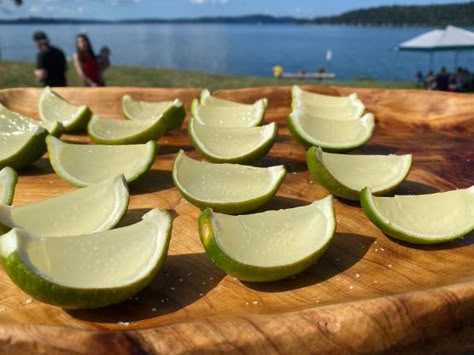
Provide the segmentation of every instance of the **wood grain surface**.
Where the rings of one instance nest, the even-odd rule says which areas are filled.
[[[183,148],[192,158],[198,158],[184,128],[160,138],[158,155],[151,171],[130,186],[131,196],[129,210],[120,225],[135,223],[149,208],[168,208],[174,218],[170,252],[163,269],[148,287],[131,300],[115,306],[91,311],[67,311],[35,301],[16,287],[0,268],[0,351],[7,353],[34,353],[57,354],[72,352],[90,354],[192,353],[221,352],[258,354],[351,353],[452,353],[474,351],[474,232],[457,241],[434,246],[414,246],[390,239],[369,222],[358,204],[335,199],[337,231],[333,242],[326,254],[316,264],[300,274],[286,280],[265,284],[244,283],[225,275],[209,261],[199,240],[197,225],[198,209],[184,200],[174,186],[171,176],[172,162],[178,150]],[[365,154],[413,153],[413,166],[408,178],[397,190],[396,194],[419,194],[467,187],[474,184],[474,95],[421,91],[340,88],[325,86],[306,86],[306,90],[333,95],[346,95],[355,91],[376,119],[374,135],[367,144],[354,152]],[[290,137],[286,123],[290,108],[290,87],[264,87],[236,90],[225,90],[215,93],[220,97],[248,103],[265,96],[269,101],[264,123],[278,122],[279,135],[275,145],[259,165],[264,166],[284,164],[289,172],[276,196],[262,210],[300,206],[325,196],[329,193],[310,178],[305,160],[305,149]],[[199,95],[200,89],[121,88],[63,88],[56,91],[75,104],[88,104],[95,113],[108,118],[121,118],[120,97],[128,93],[135,99],[154,101],[181,98],[188,113],[191,100]],[[20,172],[13,205],[19,205],[72,191],[76,188],[61,179],[53,172],[46,155],[31,167]],[[37,101],[40,89],[0,89],[0,102],[14,110],[37,118]],[[90,142],[86,134],[63,135],[62,139],[73,142]]]

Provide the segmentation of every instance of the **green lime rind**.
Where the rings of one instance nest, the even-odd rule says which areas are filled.
[[[145,120],[157,116],[163,116],[162,118],[166,127],[166,133],[172,130],[181,128],[181,127],[186,115],[185,109],[181,101],[178,98],[172,101],[152,102],[134,100],[128,95],[122,96],[121,105],[124,117],[129,120]],[[131,110],[135,105],[135,112],[130,112]],[[167,104],[168,105],[163,109],[163,106]]]
[[[257,100],[252,104],[247,104],[230,100],[219,98],[212,95],[208,89],[203,89],[200,94],[199,101],[200,105],[207,105],[229,107],[249,107],[253,105],[259,105],[257,106],[263,105],[263,108],[266,108],[268,104],[267,98],[262,98]]]
[[[43,128],[38,126],[37,130],[31,136],[25,143],[22,147],[13,154],[4,158],[0,159],[0,170],[7,166],[9,166],[14,169],[19,170],[30,166],[44,155],[47,149],[45,141],[48,131]],[[26,133],[21,134],[28,134],[28,132],[24,132]]]
[[[155,141],[148,141],[147,143],[138,145],[90,145],[67,143],[60,140],[52,136],[48,136],[46,140],[50,162],[55,172],[64,180],[78,187],[85,187],[102,181],[116,175],[123,174],[128,183],[135,181],[148,171],[154,163],[157,150],[157,145]],[[73,152],[73,156],[63,157],[63,149],[67,149],[71,152]],[[130,153],[136,153],[133,160],[134,164],[130,165]],[[71,166],[67,160],[73,158],[75,163]],[[102,153],[110,151],[109,156]],[[74,170],[79,167],[82,169]]]
[[[306,159],[309,170],[313,178],[333,195],[349,200],[360,201],[360,191],[364,186],[360,186],[360,190],[349,187],[338,180],[338,178],[331,173],[325,165],[323,161],[323,155],[330,157],[333,153],[325,153],[318,147],[313,146],[307,150]],[[404,164],[400,166],[399,174],[395,177],[392,173],[390,183],[386,182],[383,186],[377,185],[377,189],[369,185],[368,180],[363,183],[371,188],[374,195],[383,195],[393,190],[403,182],[409,173],[411,166],[411,155],[395,156],[400,159],[397,163],[401,164],[402,160]],[[346,162],[349,164],[349,160],[358,158],[361,164],[365,163],[359,158],[370,159],[372,156],[340,155],[335,155],[347,158]],[[355,174],[349,167],[346,174]],[[379,171],[384,172],[383,166],[380,166]],[[395,157],[390,155],[387,158]],[[381,177],[380,174],[375,176]]]
[[[13,169],[8,166],[0,170],[0,204],[7,205],[11,205],[13,200],[16,184],[17,184],[18,176],[17,172]]]
[[[178,166],[185,155],[181,149],[180,151],[175,159],[173,166],[172,175],[174,183],[178,190],[185,199],[192,204],[202,209],[207,208],[211,208],[216,212],[231,214],[240,214],[253,211],[264,205],[276,194],[286,175],[286,169],[282,166],[278,166],[272,167],[275,172],[278,168],[277,178],[273,182],[271,189],[265,191],[261,194],[245,200],[220,202],[209,200],[198,199],[190,194],[179,179],[178,174]],[[230,187],[221,183],[219,186],[223,188],[222,195],[226,193],[225,189]],[[261,168],[246,167],[242,166],[242,168],[265,169]],[[218,166],[224,167],[225,164],[218,164]],[[213,164],[209,163],[203,162],[203,164]],[[242,184],[248,183],[244,181],[243,180]],[[247,182],[252,184],[252,181]]]
[[[337,131],[339,125],[353,124],[353,122],[361,122],[366,128],[365,135],[355,141],[350,141],[330,142],[319,139],[310,135],[306,132],[304,130],[299,123],[299,113],[293,111],[289,116],[287,121],[289,130],[292,137],[296,139],[300,143],[307,148],[311,146],[320,146],[324,151],[333,152],[346,152],[357,148],[365,144],[372,136],[374,125],[374,119],[372,114],[368,113],[361,118],[356,120],[335,120],[315,119],[325,121],[334,126],[334,131]]]
[[[167,111],[163,113],[164,119],[165,120],[166,132],[177,129],[181,128],[185,118],[186,114],[184,106],[182,104],[178,105],[173,104]]]
[[[264,119],[267,103],[267,99],[259,99],[253,104],[232,104],[232,102],[211,97],[216,104],[201,104],[199,99],[193,99],[191,106],[191,116],[202,124],[229,127],[255,127],[261,125]],[[200,112],[203,110],[207,110],[204,112]],[[247,118],[251,115],[251,119]]]
[[[58,137],[62,134],[63,128],[59,122],[55,121],[43,121],[34,119],[9,109],[7,107],[0,103],[0,119],[6,121],[2,121],[0,127],[0,131],[5,133],[12,132],[23,132],[30,131],[35,127],[39,126],[47,130],[50,134]]]
[[[188,125],[188,134],[195,149],[204,157],[211,162],[220,163],[251,164],[265,157],[272,147],[276,139],[278,132],[277,124],[273,122],[264,126],[256,127],[225,127],[207,126],[212,129],[224,129],[228,137],[232,135],[234,130],[236,132],[241,129],[260,129],[269,126],[272,131],[268,139],[262,140],[260,144],[255,148],[247,152],[225,157],[219,155],[215,152],[210,152],[205,143],[195,135],[193,126],[196,124],[203,125],[200,123],[193,118],[192,117]],[[237,133],[233,136],[237,137]]]
[[[381,211],[379,210],[375,201],[377,197],[373,195],[368,187],[365,187],[361,192],[360,202],[364,212],[371,222],[387,235],[396,239],[406,242],[416,244],[422,244],[426,245],[431,244],[437,244],[450,241],[459,238],[461,238],[474,230],[474,220],[464,228],[453,232],[453,233],[438,235],[422,234],[408,230],[397,224],[390,221],[390,219],[383,215]],[[472,186],[466,190],[471,196],[471,200],[474,201],[474,186]],[[429,206],[420,206],[420,208],[429,210]]]
[[[88,125],[87,130],[90,137],[96,144],[143,144],[151,140],[155,141],[165,134],[166,128],[163,117],[153,120],[148,121],[140,120],[133,121],[131,120],[101,118],[95,115],[93,115]],[[103,131],[101,132],[97,132],[97,127]],[[106,134],[103,134],[105,126],[105,130]]]
[[[141,291],[152,281],[165,262],[171,237],[172,219],[166,211],[160,211],[166,215],[164,238],[160,242],[162,246],[162,252],[151,268],[142,276],[130,283],[123,286],[100,288],[81,288],[65,286],[53,281],[46,275],[32,266],[31,262],[22,250],[30,238],[42,238],[33,236],[24,237],[28,233],[20,229],[14,229],[0,238],[0,260],[8,275],[17,286],[36,300],[67,309],[90,309],[103,307],[122,302]]]
[[[56,121],[52,122],[40,121],[40,125],[48,131],[49,135],[59,138],[62,134],[64,132],[64,128],[61,123]]]
[[[102,182],[46,199],[19,206],[12,206],[0,205],[0,224],[8,228],[19,228],[24,229],[31,233],[48,237],[59,237],[65,235],[74,235],[94,233],[111,229],[116,226],[125,214],[129,203],[129,195],[128,186],[123,175],[118,175]]]
[[[62,97],[48,87],[45,87],[42,92],[38,101],[38,112],[41,121],[48,122],[59,122],[62,126],[64,132],[73,132],[85,130],[92,115],[92,112],[88,106],[84,105],[77,106],[72,104],[67,100]],[[59,105],[66,111],[66,113],[60,112]],[[50,133],[56,136],[58,133],[53,132]]]
[[[313,178],[327,190],[336,196],[346,199],[355,201],[359,201],[360,197],[360,191],[354,190],[340,183],[326,168],[319,159],[318,154],[318,147],[312,146],[307,150],[306,157],[307,164],[310,172]]]
[[[204,209],[201,213],[198,220],[199,233],[201,242],[209,258],[215,265],[226,273],[242,281],[255,282],[269,282],[284,279],[296,274],[306,269],[315,263],[325,252],[329,247],[334,235],[336,225],[335,220],[332,202],[332,196],[326,197],[331,199],[331,206],[333,221],[328,227],[327,238],[322,247],[298,261],[294,263],[280,266],[267,267],[245,264],[234,259],[230,256],[219,246],[215,236],[219,227],[213,222],[215,218],[212,209],[208,208]]]

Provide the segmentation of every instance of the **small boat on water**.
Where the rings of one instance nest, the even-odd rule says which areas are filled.
[[[317,72],[312,72],[308,73],[302,70],[295,73],[289,72],[285,72],[281,66],[276,65],[272,68],[273,72],[273,76],[276,78],[284,77],[283,78],[299,79],[303,80],[306,79],[327,80],[331,80],[336,78],[336,73],[326,72],[320,68]]]

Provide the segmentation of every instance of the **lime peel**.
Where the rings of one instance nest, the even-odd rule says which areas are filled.
[[[193,99],[191,106],[191,114],[193,118],[206,125],[230,127],[254,127],[260,125],[263,121],[266,108],[266,99],[261,99],[250,105],[241,104],[233,105],[227,100],[227,104],[217,103],[219,104],[201,104],[198,99]],[[214,102],[221,99],[215,99]]]
[[[118,175],[102,182],[57,196],[20,206],[10,206],[0,205],[0,223],[9,228],[21,228],[31,233],[43,236],[56,237],[67,235],[84,234],[107,230],[114,227],[120,220],[126,212],[129,201],[128,187],[123,175]]]
[[[53,91],[52,91],[50,87],[45,87],[40,95],[38,103],[38,111],[40,119],[45,122],[59,122],[67,133],[86,129],[88,123],[91,117],[92,113],[90,109],[87,105],[79,105],[81,106],[74,105]]]
[[[276,138],[278,130],[275,122],[259,127],[229,127],[211,126],[205,125],[192,118],[188,125],[188,132],[194,147],[197,151],[207,159],[213,162],[246,164],[254,162],[265,156],[271,148]]]
[[[87,127],[88,133],[92,140],[99,144],[142,144],[152,140],[157,140],[165,133],[166,129],[165,122],[163,116],[157,117],[156,119],[146,120],[135,120],[115,119],[103,118],[93,115]]]
[[[328,248],[334,235],[336,224],[332,196],[328,196],[307,206],[275,211],[270,211],[248,215],[232,216],[216,213],[208,208],[203,211],[198,219],[200,238],[208,256],[223,271],[243,281],[262,282],[283,279],[302,271],[313,264]]]
[[[363,145],[371,138],[375,124],[373,115],[370,113],[365,114],[362,118],[355,120],[332,120],[310,117],[299,111],[294,111],[289,115],[288,122],[288,127],[292,136],[301,143],[306,146],[319,146],[326,151],[342,152],[354,149]]]
[[[133,120],[139,120],[156,119],[162,116],[167,132],[171,130],[180,128],[186,115],[184,107],[181,101],[177,98],[171,101],[166,101],[154,102],[135,100],[127,94],[122,97],[121,103],[122,111],[126,119]]]
[[[235,164],[216,164],[197,161],[188,157],[181,149],[175,160],[172,171],[174,183],[184,198],[194,205],[202,208],[209,207],[218,212],[232,214],[246,213],[256,209],[268,202],[274,195],[283,181],[286,173],[284,166],[275,166],[267,168],[254,167]]]
[[[172,219],[166,211],[155,209],[144,215],[142,221],[133,225],[109,231],[86,235],[57,238],[38,237],[20,229],[14,229],[0,237],[0,259],[10,278],[24,291],[37,300],[68,309],[98,308],[125,301],[148,285],[154,277],[165,261],[171,236]],[[74,262],[68,264],[69,258]],[[87,246],[81,249],[79,245]]]
[[[366,215],[378,228],[391,237],[414,244],[436,244],[460,238],[474,230],[474,185],[469,188],[431,194],[419,195],[411,195],[388,197],[375,197],[367,186],[361,192],[361,205]]]
[[[396,188],[406,177],[410,170],[412,159],[411,154],[403,155],[349,155],[323,152],[321,148],[313,146],[307,150],[306,158],[308,167],[312,177],[331,193],[339,197],[356,201],[360,200],[360,190],[368,185],[374,194],[378,195],[382,195]]]
[[[149,170],[155,160],[157,146],[154,141],[149,141],[145,144],[127,145],[90,145],[67,143],[60,140],[52,136],[48,136],[46,140],[50,161],[53,168],[58,175],[66,181],[77,186],[82,187],[97,183],[116,175],[123,174],[127,182],[131,182],[136,180]]]
[[[0,204],[7,205],[11,205],[14,195],[16,185],[18,179],[18,175],[15,170],[7,166],[0,170]]]

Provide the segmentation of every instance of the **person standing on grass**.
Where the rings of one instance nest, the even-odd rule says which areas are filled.
[[[78,75],[82,80],[85,86],[94,87],[99,86],[103,86],[103,83],[97,59],[92,47],[90,40],[86,34],[81,33],[76,36],[76,51],[73,56],[74,63],[76,71]]]
[[[60,49],[51,45],[45,32],[38,31],[33,34],[33,40],[36,44],[38,51],[36,62],[36,68],[34,72],[36,79],[44,86],[67,86],[66,76],[67,64],[64,52]]]

